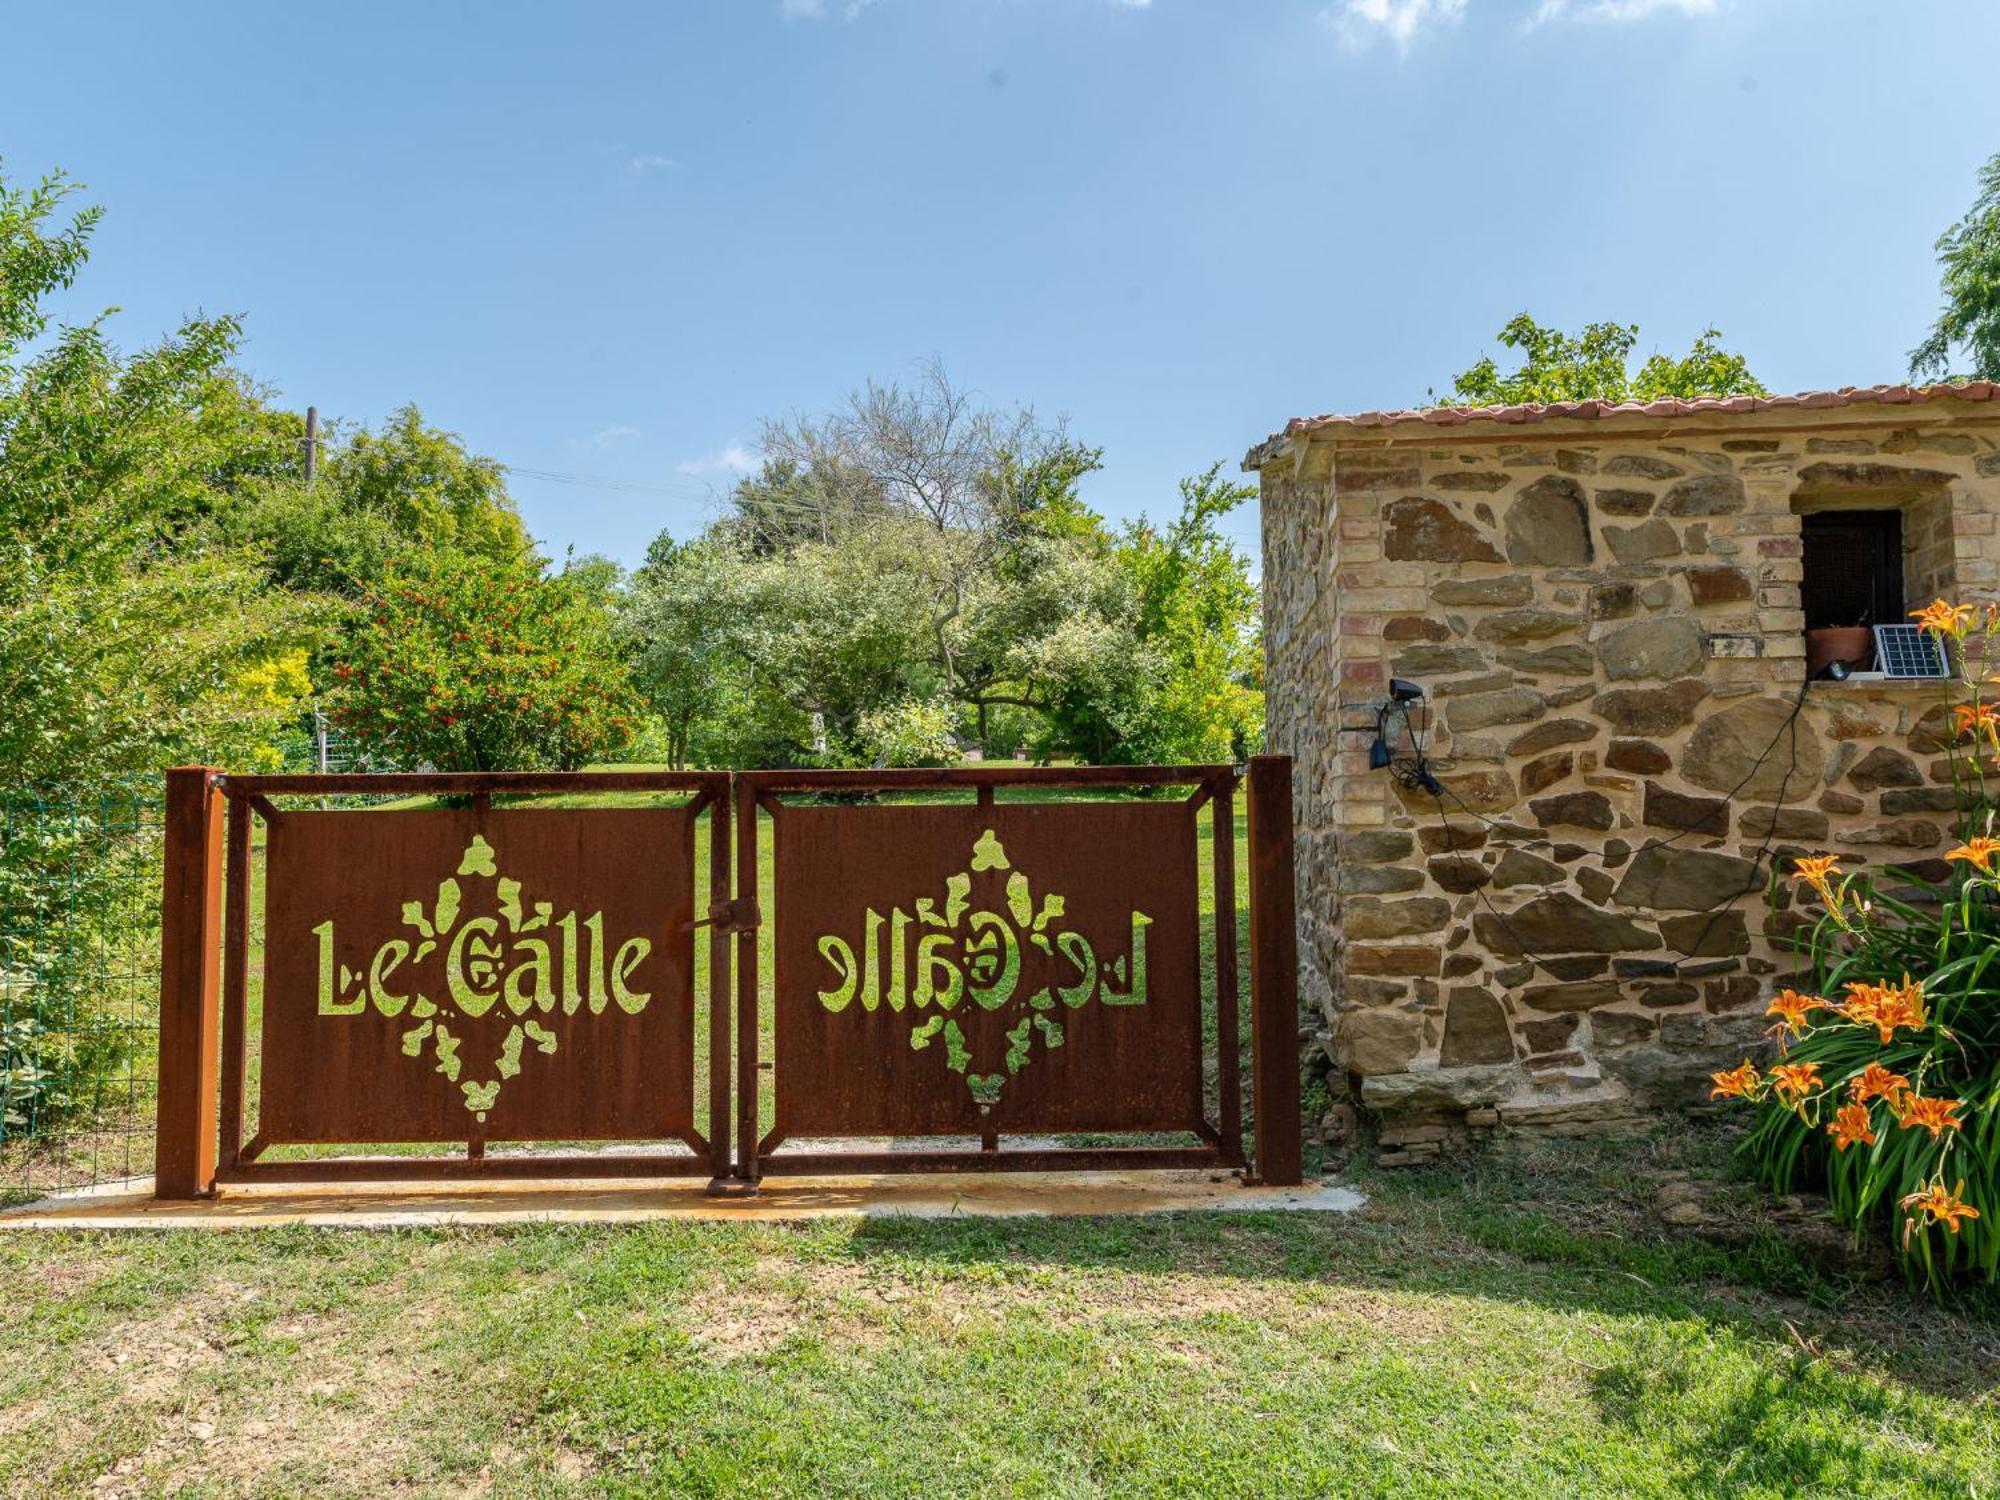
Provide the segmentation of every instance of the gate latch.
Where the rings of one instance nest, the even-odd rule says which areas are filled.
[[[755,899],[737,898],[711,904],[706,917],[687,924],[689,930],[712,925],[725,933],[737,933],[754,931],[761,926],[761,912]]]

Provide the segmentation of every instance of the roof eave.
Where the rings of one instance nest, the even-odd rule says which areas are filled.
[[[1525,426],[1554,434],[1578,432],[1609,436],[1684,434],[1720,418],[1719,428],[1781,429],[1825,426],[1824,413],[1841,409],[1922,406],[1936,409],[1934,421],[1951,421],[1957,406],[2000,402],[2000,382],[1973,381],[1922,386],[1877,386],[1764,397],[1741,396],[1616,403],[1594,401],[1473,408],[1445,407],[1294,418],[1283,430],[1250,450],[1243,463],[1246,470],[1258,470],[1280,456],[1289,456],[1297,443],[1354,441],[1374,444],[1413,441],[1435,443],[1512,436]]]

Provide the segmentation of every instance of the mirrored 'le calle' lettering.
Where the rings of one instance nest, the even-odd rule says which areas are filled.
[[[827,1011],[838,1013],[853,1005],[911,1013],[910,1046],[921,1051],[941,1037],[946,1068],[963,1076],[983,1115],[999,1101],[1004,1082],[1030,1062],[1037,1038],[1046,1050],[1064,1045],[1064,1014],[1096,1002],[1110,1006],[1144,1005],[1147,1000],[1146,931],[1154,919],[1137,909],[1130,914],[1129,951],[1103,958],[1083,933],[1062,925],[1066,898],[1044,893],[1038,907],[1027,875],[1014,869],[995,831],[987,828],[973,846],[969,869],[947,878],[942,904],[929,895],[915,899],[913,909],[865,910],[860,934],[826,934],[816,940],[831,978],[816,994]],[[981,1025],[1000,1029],[1007,1043],[1001,1072],[971,1072]],[[975,875],[983,872],[1005,873],[1005,910],[977,909],[970,904]],[[1046,980],[1022,995],[1037,970]]]
[[[402,903],[402,920],[413,936],[384,940],[359,973],[337,959],[335,924],[330,918],[311,929],[318,940],[318,1014],[323,1017],[359,1015],[371,1007],[385,1017],[407,1016],[412,1023],[401,1035],[402,1055],[418,1059],[428,1050],[435,1071],[459,1087],[466,1107],[482,1123],[497,1102],[503,1083],[522,1073],[524,1053],[531,1047],[546,1057],[558,1051],[557,1033],[543,1022],[585,1011],[597,1016],[613,1006],[626,1015],[639,1015],[653,997],[630,987],[631,978],[653,948],[649,938],[607,938],[602,912],[556,916],[547,900],[524,905],[521,882],[498,874],[494,850],[482,835],[472,837],[454,875],[441,880],[429,911],[417,898]],[[474,1070],[463,1049],[470,1039],[499,1037],[502,1022],[507,1026],[497,1048],[474,1048],[490,1055],[490,1065]],[[472,881],[470,898],[460,878]]]

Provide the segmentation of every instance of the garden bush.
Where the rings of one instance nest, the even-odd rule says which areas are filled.
[[[905,699],[884,708],[866,711],[859,718],[859,738],[876,765],[887,767],[938,767],[952,764],[961,758],[954,730],[959,716],[953,704],[942,700]]]
[[[532,555],[505,562],[434,548],[399,564],[364,600],[360,619],[336,667],[332,718],[361,748],[383,764],[454,771],[569,770],[616,756],[631,739],[637,715],[624,663],[612,638],[609,613],[576,577],[548,574]]]
[[[44,1141],[75,1118],[146,1104],[133,1091],[150,1046],[156,1016],[158,903],[160,886],[160,810],[155,786],[136,784],[120,792],[67,800],[24,794],[0,794],[0,1143]]]
[[[1809,991],[1785,988],[1768,1004],[1780,1060],[1764,1071],[1750,1061],[1714,1076],[1714,1096],[1751,1101],[1757,1116],[1742,1151],[1754,1174],[1780,1194],[1802,1181],[1823,1181],[1836,1217],[1861,1235],[1887,1230],[1895,1254],[1912,1280],[1940,1289],[1957,1277],[1993,1280],[2000,1271],[2000,843],[1985,778],[2000,760],[2000,712],[1981,697],[1981,680],[2000,627],[2000,605],[1980,611],[1939,601],[1916,616],[1944,644],[1958,667],[1953,774],[1971,808],[1962,842],[1943,857],[1953,872],[1942,885],[1893,868],[1878,874],[1843,870],[1839,855],[1800,856],[1789,873],[1793,887],[1818,908],[1815,919],[1797,938]]]

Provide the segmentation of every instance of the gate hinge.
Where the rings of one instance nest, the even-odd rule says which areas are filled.
[[[761,912],[755,899],[738,898],[732,900],[712,903],[705,918],[696,920],[688,924],[689,929],[712,925],[726,933],[752,932],[761,926]]]

